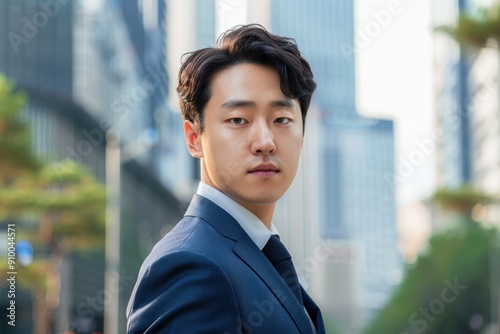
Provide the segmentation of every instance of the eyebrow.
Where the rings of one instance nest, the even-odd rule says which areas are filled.
[[[256,103],[252,101],[246,100],[236,100],[232,99],[234,100],[229,100],[225,102],[221,105],[222,108],[226,108],[228,109],[240,107],[255,107]],[[293,101],[290,97],[285,99],[272,101],[270,104],[273,107],[288,107],[290,108],[294,106]]]

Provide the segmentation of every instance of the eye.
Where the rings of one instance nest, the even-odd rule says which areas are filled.
[[[276,119],[275,122],[279,124],[286,125],[284,124],[289,124],[291,121],[291,119],[286,117],[280,117]]]
[[[232,118],[228,120],[230,121],[229,122],[234,125],[242,125],[247,123],[247,121],[245,119],[241,118]]]

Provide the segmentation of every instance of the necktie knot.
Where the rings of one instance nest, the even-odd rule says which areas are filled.
[[[262,250],[271,263],[274,265],[286,260],[291,260],[291,256],[284,245],[280,240],[277,235],[272,235],[268,242]]]

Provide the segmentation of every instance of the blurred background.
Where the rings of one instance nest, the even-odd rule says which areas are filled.
[[[277,34],[293,37],[312,66],[318,86],[308,116],[303,155],[296,179],[278,206],[273,220],[293,257],[303,284],[322,308],[329,333],[486,333],[499,333],[500,270],[500,2],[493,0],[370,0],[4,0],[0,2],[0,320],[0,333],[126,333],[125,309],[140,266],[154,244],[174,226],[182,216],[199,181],[199,164],[186,153],[176,92],[177,75],[183,53],[214,44],[220,33],[237,24],[258,23]]]

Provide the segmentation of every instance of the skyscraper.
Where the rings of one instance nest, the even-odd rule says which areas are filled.
[[[161,171],[162,179],[174,192],[178,196],[186,201],[190,200],[199,180],[199,160],[192,158],[186,148],[182,124],[182,116],[180,112],[178,96],[176,91],[177,85],[177,77],[182,61],[182,57],[187,53],[201,48],[215,45],[215,0],[188,0],[184,1],[168,0],[167,5],[167,64],[169,75],[169,88],[168,113],[164,116],[162,124],[167,130],[168,135],[163,144],[161,163]]]
[[[450,37],[440,33],[436,33],[434,46],[435,80],[436,93],[435,102],[437,114],[437,123],[443,134],[439,147],[438,166],[438,183],[443,186],[456,187],[469,182],[471,177],[470,142],[470,129],[469,106],[468,102],[469,94],[468,82],[470,63],[465,49],[453,41]],[[433,2],[433,27],[454,25],[460,12],[467,8],[467,0],[446,0],[448,1]]]
[[[355,72],[355,62],[354,55],[346,56],[339,45],[351,41],[350,45],[354,45],[354,5],[352,0],[327,1],[322,0],[309,3],[299,0],[285,1],[281,0],[273,1],[271,3],[271,28],[273,32],[293,37],[312,66],[318,86],[314,96],[318,106],[323,112],[348,117],[356,117]]]
[[[500,113],[500,97],[498,93],[500,81],[500,67],[498,61],[498,51],[492,47],[481,49],[477,58],[471,67],[469,84],[472,93],[470,100],[471,152],[471,184],[488,194],[498,196],[500,192]],[[500,226],[500,204],[496,203],[484,208],[482,214],[476,217],[482,220]]]
[[[389,120],[366,118],[359,115],[356,110],[355,67],[354,53],[349,55],[342,50],[341,45],[354,45],[354,5],[352,0],[306,2],[298,0],[287,1],[276,0],[271,2],[271,30],[276,33],[294,37],[312,67],[318,87],[314,97],[319,109],[319,139],[318,143],[319,159],[320,236],[326,240],[341,242],[343,248],[347,247],[354,256],[346,259],[354,262],[348,267],[359,272],[353,276],[359,278],[359,291],[353,290],[351,297],[359,309],[361,318],[366,321],[387,301],[402,269],[402,261],[396,247],[397,239],[395,216],[395,197],[394,186],[384,178],[385,173],[394,174],[394,153],[393,122]],[[335,281],[326,279],[321,287],[317,283],[314,292],[318,295],[327,294],[332,297],[327,308],[333,310],[333,316],[342,323],[344,330],[359,331],[359,318],[357,314],[347,321],[341,311],[341,297],[336,303],[334,290],[340,295],[347,287],[339,285]],[[319,264],[330,268],[322,271],[328,273],[336,266],[335,261],[326,260]]]
[[[28,92],[29,103],[22,114],[32,126],[34,150],[49,162],[66,158],[80,163],[89,168],[100,182],[105,182],[106,148],[105,132],[111,125],[121,133],[122,144],[126,145],[140,141],[145,131],[151,127],[152,105],[160,106],[167,95],[164,73],[143,70],[149,56],[154,53],[161,59],[161,51],[150,50],[147,43],[141,45],[141,36],[132,36],[126,23],[136,23],[135,31],[146,34],[147,29],[137,7],[130,7],[127,12],[137,19],[126,22],[119,1],[27,1],[4,1],[0,3],[0,34],[6,38],[0,39],[0,72],[14,82],[19,89]],[[125,308],[133,283],[132,276],[137,274],[140,264],[152,245],[178,221],[182,213],[178,200],[159,181],[152,171],[153,162],[143,154],[130,156],[123,145],[123,153],[128,153],[121,165],[121,234],[121,260],[115,278],[121,283],[113,293],[113,302],[119,302],[119,333],[125,332]],[[112,300],[103,301],[104,285],[104,254],[101,249],[84,256],[76,252],[66,257],[61,269],[62,280],[60,307],[54,326],[54,331],[103,332],[103,306]],[[17,318],[19,322],[29,326],[32,317],[28,314],[26,318]],[[35,258],[44,256],[43,247],[35,249]],[[26,306],[19,303],[19,316]],[[10,331],[0,326],[0,332]],[[24,226],[20,221],[19,230]],[[62,166],[55,163],[54,168]]]
[[[439,33],[435,33],[435,62],[437,66],[436,89],[437,115],[438,125],[443,133],[440,161],[437,168],[441,176],[440,186],[455,187],[468,184],[495,196],[500,188],[500,138],[498,130],[500,126],[498,88],[500,80],[500,70],[498,65],[497,42],[492,37],[483,47],[475,48],[460,45],[449,36]],[[434,5],[434,25],[439,26],[454,26],[462,10],[474,16],[479,8],[488,9],[500,5],[497,0],[482,1],[474,0],[450,1]],[[492,204],[478,218],[485,221],[498,223],[500,219],[500,206]],[[449,10],[444,10],[443,6],[447,6]]]

